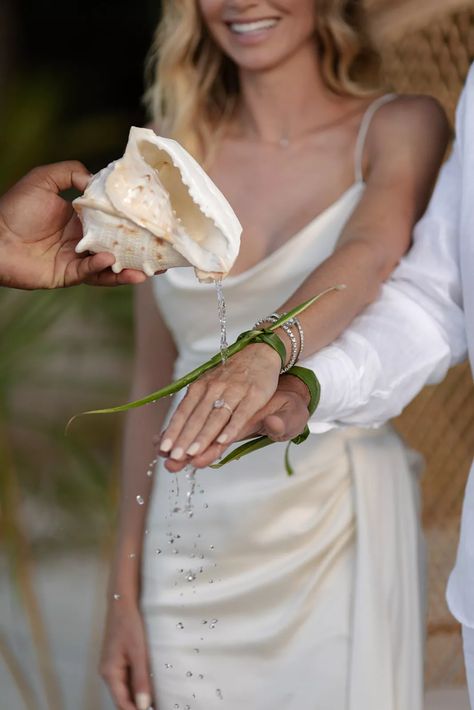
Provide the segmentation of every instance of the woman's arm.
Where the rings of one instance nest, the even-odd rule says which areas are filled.
[[[363,308],[375,299],[381,285],[410,246],[413,227],[426,208],[446,147],[449,134],[447,121],[442,110],[433,99],[421,97],[403,97],[380,108],[370,129],[364,158],[367,187],[361,201],[344,229],[334,254],[318,267],[287,302],[279,308],[279,312],[286,311],[331,286],[344,283],[347,289],[330,295],[301,315],[300,319],[305,335],[305,355],[312,354],[333,341]],[[215,438],[225,447],[237,439],[241,430],[258,409],[265,405],[275,390],[280,364],[278,356],[266,345],[257,343],[230,359],[225,369],[213,370],[190,388],[163,437],[162,450],[184,465],[187,456],[200,455],[192,462],[202,466],[206,458],[203,453]],[[212,410],[212,402],[223,398],[234,412],[230,418],[227,408]],[[290,359],[290,344],[286,334],[280,333]],[[168,462],[169,470],[176,470],[176,463]]]
[[[426,209],[449,140],[449,126],[443,110],[435,100],[428,97],[403,97],[380,108],[375,116],[367,139],[365,167],[366,191],[343,231],[334,253],[310,275],[298,290],[278,310],[287,311],[334,284],[345,284],[347,289],[322,300],[300,316],[305,335],[305,355],[311,355],[332,342],[366,306],[376,299],[381,285],[390,275],[411,244],[413,228]]]
[[[152,478],[146,475],[150,462],[154,457],[153,437],[162,426],[169,403],[168,399],[149,406],[133,410],[128,413],[126,423],[117,539],[108,591],[109,605],[101,672],[108,685],[118,707],[128,709],[149,705],[142,696],[151,696],[144,632],[139,610],[141,554],[146,514],[152,486]],[[135,328],[136,350],[133,372],[132,398],[138,398],[167,384],[171,379],[176,352],[173,340],[156,306],[150,281],[136,288],[135,307]],[[144,502],[141,506],[137,501],[137,495],[142,497]]]

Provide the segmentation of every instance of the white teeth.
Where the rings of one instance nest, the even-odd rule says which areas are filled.
[[[241,34],[253,32],[260,31],[274,27],[279,21],[275,19],[267,19],[265,20],[250,22],[231,23],[230,26],[231,31]]]

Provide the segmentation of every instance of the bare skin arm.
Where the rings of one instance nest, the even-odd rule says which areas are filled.
[[[141,553],[147,509],[153,480],[145,474],[155,455],[152,440],[154,435],[162,426],[170,401],[165,400],[156,404],[134,410],[129,413],[126,421],[120,506],[116,546],[109,585],[109,606],[101,668],[101,672],[119,709],[132,710],[143,705],[147,709],[151,702],[145,703],[145,696],[151,697],[151,692],[144,630],[139,610]],[[134,363],[132,397],[137,398],[157,389],[171,381],[176,352],[173,340],[154,302],[151,281],[136,288],[135,311],[136,335],[136,354]],[[144,501],[143,506],[137,503],[138,494]]]
[[[305,333],[305,354],[311,354],[333,341],[363,308],[375,299],[381,285],[410,246],[413,227],[426,208],[446,147],[449,135],[446,117],[433,99],[415,97],[399,99],[379,110],[373,122],[366,148],[366,190],[360,203],[345,228],[334,254],[315,270],[289,300],[276,310],[285,311],[332,285],[344,283],[347,289],[329,296],[302,315],[301,320]],[[204,466],[212,462],[210,444],[216,440],[221,446],[220,453],[237,438],[258,410],[267,404],[277,387],[280,362],[278,355],[265,344],[257,344],[249,347],[229,360],[225,369],[220,368],[207,374],[191,387],[163,435],[161,446],[163,452],[171,455],[166,464],[171,471],[179,470],[191,457],[193,465]],[[223,398],[233,410],[232,418],[226,409],[212,409],[212,402]],[[286,336],[281,334],[289,357],[290,346]],[[212,456],[219,449],[213,445]]]

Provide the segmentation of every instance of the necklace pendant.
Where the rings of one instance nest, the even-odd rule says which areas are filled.
[[[279,145],[280,147],[285,149],[289,147],[290,143],[289,139],[286,137],[282,137],[279,141]]]

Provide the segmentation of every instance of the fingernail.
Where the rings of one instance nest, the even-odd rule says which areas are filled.
[[[149,710],[151,703],[151,697],[146,693],[138,693],[135,697],[135,703],[138,710]]]
[[[228,438],[228,435],[226,434],[222,434],[217,438],[217,442],[220,444],[223,444],[227,442]]]
[[[186,453],[190,456],[195,456],[193,455],[197,454],[201,447],[201,444],[198,442],[194,442],[188,449]]]
[[[167,438],[162,442],[160,446],[160,450],[164,452],[169,452],[171,449],[173,445],[173,441],[171,439]]]
[[[182,448],[181,447],[177,447],[171,451],[170,457],[175,460],[178,460],[182,458],[184,452]]]

